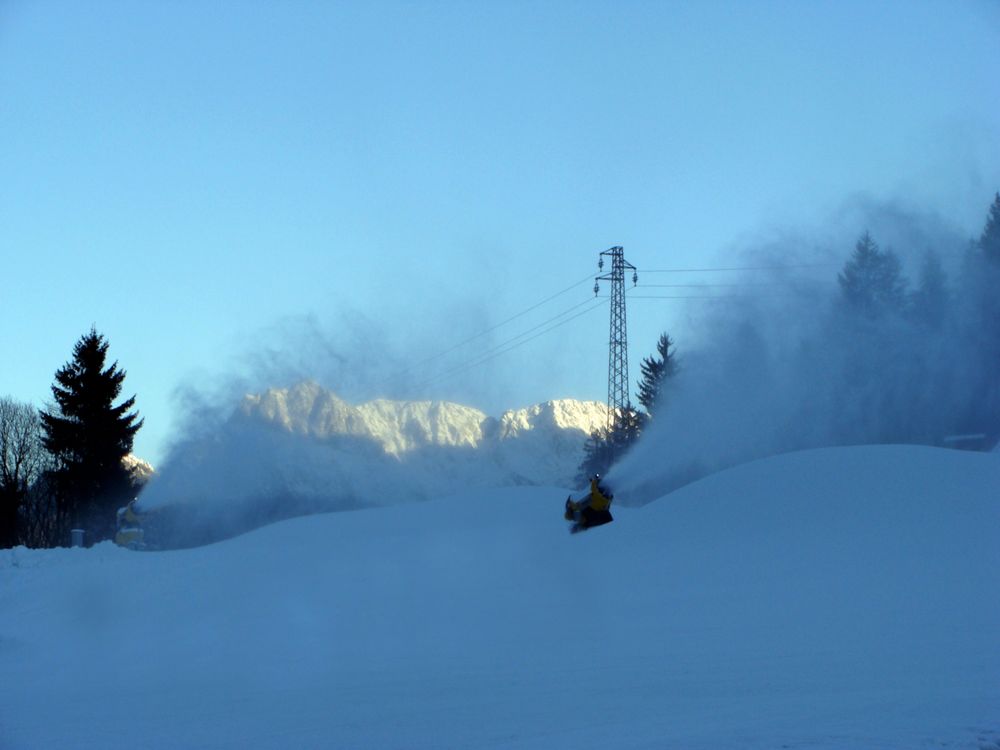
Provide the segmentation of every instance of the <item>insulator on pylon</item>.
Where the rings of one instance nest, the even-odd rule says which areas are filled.
[[[603,259],[601,256],[599,259],[598,266],[599,270],[603,270],[603,266],[604,264]]]
[[[633,281],[634,286],[638,285],[637,284],[637,278],[638,280],[637,272],[634,271],[632,279]]]
[[[594,288],[594,293],[596,297],[599,291],[599,285],[597,281],[595,281]]]

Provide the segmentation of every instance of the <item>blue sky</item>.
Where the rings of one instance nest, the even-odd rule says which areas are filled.
[[[526,316],[434,357],[593,273],[598,252],[619,243],[640,270],[732,265],[746,247],[783,228],[826,226],[859,196],[935,213],[969,237],[979,232],[1000,177],[1000,4],[987,2],[523,3],[8,2],[0,2],[0,251],[3,261],[0,393],[42,405],[56,370],[91,323],[108,337],[146,422],[135,452],[159,461],[178,425],[177,389],[234,378],[256,385],[310,376],[354,399],[383,395],[459,399],[492,412],[554,397],[606,398],[607,308],[594,311],[480,366],[428,383],[436,372],[472,364],[479,353],[589,298],[587,281]],[[695,346],[696,303],[636,302],[629,310],[633,379],[661,330],[672,330],[679,346]]]

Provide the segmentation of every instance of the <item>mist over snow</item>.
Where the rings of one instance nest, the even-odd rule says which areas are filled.
[[[243,395],[315,381],[350,402],[359,403],[382,398],[400,401],[434,400],[473,405],[493,415],[515,406],[542,402],[554,397],[584,397],[592,391],[581,384],[591,379],[573,376],[581,361],[579,345],[569,338],[549,335],[522,347],[510,356],[492,356],[526,328],[566,307],[592,298],[589,283],[509,326],[501,323],[533,302],[515,294],[499,295],[484,279],[456,289],[442,289],[433,294],[415,281],[411,297],[385,299],[377,311],[344,304],[325,316],[314,314],[286,316],[247,336],[241,346],[242,353],[232,361],[221,363],[225,376],[189,383],[185,399],[237,402]],[[192,409],[188,401],[181,409],[197,421],[203,421],[202,406]],[[580,273],[587,273],[596,255],[582,252]],[[605,326],[600,324],[598,339],[605,338]],[[600,376],[597,393],[603,395]],[[553,382],[565,387],[553,390]],[[604,361],[597,349],[597,362]]]
[[[186,546],[222,538],[283,518],[323,511],[338,511],[427,500],[468,490],[517,485],[572,486],[583,455],[583,444],[590,433],[607,422],[605,404],[562,399],[504,412],[498,418],[464,405],[440,401],[398,401],[381,399],[354,405],[312,381],[287,388],[273,388],[258,394],[247,394],[222,418],[220,408],[208,413],[186,439],[177,443],[140,498],[143,510],[158,510],[168,521],[167,546]]]
[[[665,385],[660,413],[630,452],[608,474],[621,502],[640,504],[708,473],[745,461],[803,448],[874,443],[943,444],[948,436],[985,433],[987,443],[1000,430],[1000,397],[995,386],[1000,352],[1000,311],[992,301],[1000,284],[1000,271],[982,258],[968,236],[934,213],[859,199],[846,204],[822,232],[777,234],[742,252],[741,265],[763,269],[745,273],[742,279],[755,294],[729,296],[704,306],[690,341],[676,340],[680,372]],[[890,251],[899,257],[907,284],[900,306],[863,314],[846,304],[837,279],[861,234],[868,230],[882,251]]]
[[[0,327],[0,538],[0,563],[0,750],[1000,750],[1000,0],[700,0],[97,2],[0,0],[0,201],[4,323]],[[609,410],[641,396],[645,414]]]
[[[149,748],[443,748],[608,750],[810,747],[827,750],[1000,747],[1000,601],[997,595],[1000,455],[912,446],[868,446],[789,453],[717,473],[643,507],[617,509],[614,523],[580,535],[567,535],[559,494],[550,487],[473,490],[431,502],[291,519],[218,544],[166,553],[134,552],[106,543],[90,549],[0,550],[0,745],[6,750]]]
[[[215,363],[217,374],[197,373],[174,392],[177,429],[153,480],[140,495],[142,508],[169,508],[171,534],[189,545],[227,536],[288,516],[425,500],[468,488],[532,485],[574,486],[587,435],[608,420],[605,404],[565,397],[588,389],[566,385],[560,360],[571,370],[579,360],[565,339],[550,335],[513,355],[489,358],[512,334],[496,322],[516,299],[484,299],[467,289],[444,295],[415,315],[412,304],[426,289],[415,289],[413,300],[388,299],[378,315],[345,305],[327,319],[314,314],[284,317],[239,341],[237,357]],[[589,282],[574,291],[590,300]],[[519,318],[520,330],[537,320]],[[536,311],[543,318],[553,314],[549,308]]]
[[[1000,431],[1000,372],[1000,309],[991,301],[1000,273],[977,252],[973,237],[937,213],[903,204],[855,197],[815,228],[771,230],[730,253],[731,265],[747,268],[741,276],[726,275],[727,291],[689,311],[686,318],[664,318],[661,330],[674,335],[680,371],[664,388],[660,411],[637,444],[610,470],[608,479],[620,504],[640,504],[690,481],[741,462],[799,449],[869,443],[945,444],[950,435],[985,435],[988,443]],[[439,376],[463,360],[436,337],[437,322],[454,319],[450,340],[488,350],[495,337],[485,300],[444,301],[442,310],[408,326],[393,325],[356,310],[345,310],[330,324],[311,316],[283,319],[247,343],[245,355],[226,380],[206,381],[178,393],[185,422],[157,477],[141,497],[144,507],[184,504],[186,524],[236,533],[281,517],[422,500],[471,488],[523,484],[573,486],[586,436],[604,421],[603,408],[591,404],[573,417],[553,415],[573,399],[546,401],[519,413],[479,408],[519,389],[505,376],[518,362],[545,358],[524,350],[448,379]],[[838,280],[863,233],[869,232],[881,253],[899,258],[904,284],[896,304],[862,311],[847,304]],[[531,387],[558,395],[567,382],[557,367]],[[629,322],[657,313],[631,305]],[[577,362],[604,362],[605,352],[595,350]],[[552,360],[564,360],[562,345],[551,337]],[[440,398],[442,393],[466,393],[470,400]]]

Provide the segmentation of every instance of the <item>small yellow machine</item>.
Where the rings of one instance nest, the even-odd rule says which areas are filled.
[[[117,532],[115,538],[115,543],[126,548],[139,550],[147,548],[143,523],[148,519],[148,514],[141,513],[136,507],[136,500],[132,500],[128,505],[118,510],[117,515]]]
[[[566,520],[575,522],[570,529],[570,533],[577,533],[599,525],[610,523],[613,519],[609,509],[614,496],[600,483],[600,475],[595,475],[590,481],[590,489],[588,494],[578,500],[573,500],[571,496],[567,497],[564,516]]]

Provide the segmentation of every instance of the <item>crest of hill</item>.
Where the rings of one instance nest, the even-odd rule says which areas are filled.
[[[677,748],[806,746],[829,750],[997,747],[1000,699],[1000,599],[995,595],[1000,565],[997,455],[908,446],[860,446],[780,455],[719,472],[640,508],[622,508],[613,524],[570,538],[552,488],[471,489],[429,503],[298,518],[222,543],[169,554],[139,554],[107,544],[86,548],[0,550],[0,704],[4,708],[3,747],[113,747],[176,748],[180,716],[188,747],[286,747]],[[614,696],[614,721],[552,722],[578,710],[578,694],[603,692]],[[612,637],[610,656],[595,652],[592,624]],[[350,706],[354,722],[329,706]],[[585,570],[586,586],[569,576]]]
[[[143,508],[182,507],[183,524],[173,526],[161,543],[171,547],[207,543],[291,516],[419,501],[466,491],[515,486],[574,487],[589,432],[605,423],[607,410],[604,404],[560,399],[506,412],[496,419],[475,408],[445,401],[397,401],[381,399],[353,405],[312,381],[285,388],[276,388],[243,397],[234,415],[209,438],[182,443],[142,497]]]
[[[332,392],[313,382],[304,382],[289,388],[272,388],[260,394],[247,395],[239,408],[243,416],[268,423],[295,434],[320,439],[343,435],[367,438],[378,443],[387,454],[398,456],[426,447],[463,447],[477,449],[498,447],[510,440],[551,443],[554,451],[563,456],[571,444],[582,450],[582,441],[594,430],[606,423],[607,407],[599,402],[568,399],[553,400],[519,409],[506,411],[497,419],[475,408],[447,401],[399,401],[379,399],[352,406]]]

